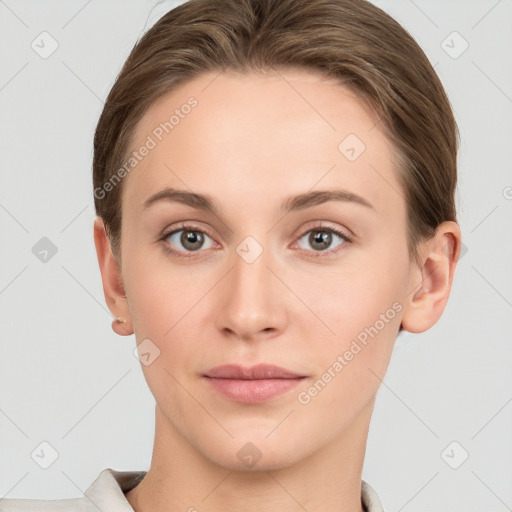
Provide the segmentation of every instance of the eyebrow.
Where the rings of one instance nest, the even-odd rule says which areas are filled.
[[[317,191],[312,191],[288,198],[281,206],[281,211],[285,214],[289,212],[302,210],[331,201],[340,201],[358,204],[374,210],[376,209],[364,198],[351,192],[344,190],[321,190]],[[151,196],[143,203],[144,210],[156,203],[161,201],[182,203],[191,207],[219,215],[220,209],[211,196],[210,196],[167,187]]]

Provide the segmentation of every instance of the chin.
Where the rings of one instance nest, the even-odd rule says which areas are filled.
[[[243,437],[245,441],[240,441],[240,437],[230,440],[227,445],[217,445],[214,451],[210,449],[202,454],[213,463],[223,468],[231,471],[256,473],[261,472],[274,471],[289,467],[298,462],[302,458],[307,456],[306,450],[303,454],[297,451],[297,443],[295,442],[288,446],[278,437],[271,441],[264,438],[269,433],[267,432],[262,437],[247,435]],[[301,443],[301,448],[306,448]]]

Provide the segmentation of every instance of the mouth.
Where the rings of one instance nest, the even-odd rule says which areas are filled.
[[[262,364],[256,365],[249,368],[234,364],[229,364],[213,368],[206,372],[203,376],[216,392],[233,401],[251,404],[263,403],[294,388],[307,377],[276,365]]]

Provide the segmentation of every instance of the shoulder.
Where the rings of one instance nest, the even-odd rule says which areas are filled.
[[[376,491],[369,483],[362,479],[361,484],[361,496],[362,500],[363,508],[365,512],[386,512],[380,499]]]
[[[4,498],[0,500],[0,512],[77,512],[88,512],[92,509],[84,502],[85,498],[80,498],[52,500],[24,499]]]
[[[0,498],[0,512],[99,512],[134,512],[124,495],[139,483],[145,475],[146,471],[119,471],[108,468],[103,470],[93,483],[88,487],[83,496],[75,498],[51,500],[12,498]]]

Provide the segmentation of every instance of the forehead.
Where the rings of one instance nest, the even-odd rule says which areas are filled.
[[[400,188],[396,179],[393,147],[381,130],[377,114],[353,92],[335,80],[307,71],[295,70],[264,73],[207,73],[194,78],[165,94],[153,103],[136,127],[131,150],[137,150],[149,142],[152,147],[129,175],[125,184],[123,203],[142,204],[144,198],[166,186],[189,189],[198,192],[222,191],[225,197],[239,198],[239,204],[244,205],[243,197],[268,195],[271,190],[285,190],[290,193],[307,191],[320,181],[323,186],[342,185],[378,204],[390,200],[389,193]],[[387,180],[389,190],[382,186]]]

